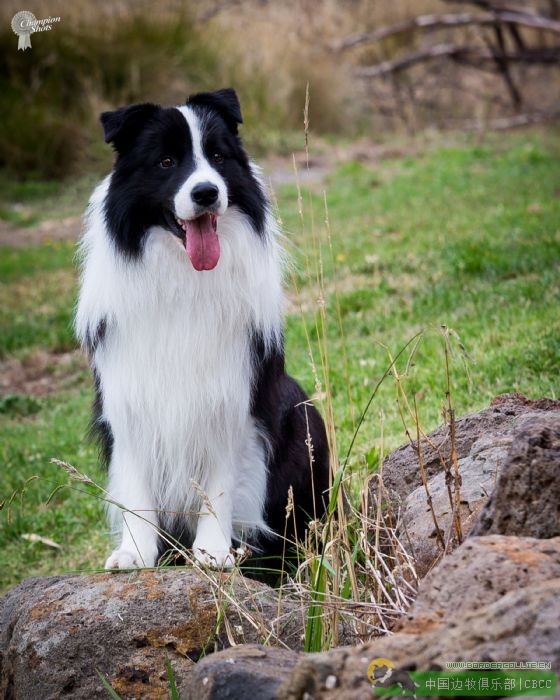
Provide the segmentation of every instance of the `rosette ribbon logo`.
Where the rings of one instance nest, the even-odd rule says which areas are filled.
[[[37,23],[36,17],[30,12],[25,10],[17,13],[13,18],[11,24],[12,29],[17,36],[18,34],[18,50],[25,50],[32,47],[30,37],[31,33],[35,31],[35,27]]]
[[[37,20],[33,13],[26,10],[16,13],[12,19],[11,26],[13,31],[18,37],[18,50],[24,51],[28,48],[32,48],[30,36],[33,33],[51,31],[54,25],[60,22],[61,18],[57,16],[44,18]]]

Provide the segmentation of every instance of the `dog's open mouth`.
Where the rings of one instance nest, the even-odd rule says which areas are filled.
[[[220,255],[220,246],[217,231],[217,216],[212,213],[206,213],[194,219],[184,221],[173,214],[173,233],[181,239],[194,269],[198,271],[211,270],[217,265]]]

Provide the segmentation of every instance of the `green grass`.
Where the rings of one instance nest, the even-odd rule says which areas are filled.
[[[104,154],[104,160],[88,173],[67,181],[49,180],[35,180],[19,181],[4,171],[0,171],[0,220],[22,227],[30,227],[44,220],[58,220],[74,216],[80,216],[95,184],[99,181],[102,173],[110,167],[112,156],[110,150],[106,148]]]
[[[560,386],[560,276],[560,147],[554,132],[487,137],[481,145],[461,137],[455,145],[428,149],[424,156],[385,161],[374,167],[353,163],[338,167],[329,177],[326,187],[333,251],[332,258],[326,240],[324,199],[318,186],[302,193],[303,221],[298,212],[296,187],[284,187],[277,193],[281,217],[296,264],[294,275],[304,303],[303,321],[292,300],[286,330],[288,369],[312,393],[316,387],[304,328],[313,335],[318,293],[305,268],[316,269],[317,245],[322,245],[331,389],[340,456],[346,455],[360,411],[390,362],[387,347],[394,356],[420,329],[428,329],[402,382],[410,396],[415,393],[422,425],[430,430],[439,423],[445,398],[446,377],[441,325],[457,330],[469,358],[469,381],[458,343],[451,367],[453,401],[458,414],[482,408],[497,394],[518,390],[533,398],[543,395],[558,397]],[[109,546],[101,503],[89,494],[58,486],[67,483],[65,474],[49,462],[53,456],[71,463],[100,483],[105,479],[96,461],[95,448],[84,441],[92,395],[90,379],[83,372],[50,397],[3,396],[0,402],[0,451],[3,466],[1,479],[0,586],[4,588],[30,575],[100,567]],[[76,291],[73,249],[68,243],[0,251],[0,357],[27,358],[40,350],[55,353],[75,347],[70,326]],[[406,440],[397,406],[395,382],[384,382],[356,439],[349,466],[376,462],[379,448],[390,449]],[[20,537],[31,532],[52,539],[63,547],[58,551]],[[338,324],[335,289],[338,293],[345,342]],[[319,361],[318,344],[312,341],[313,357]],[[404,372],[408,351],[397,365]]]
[[[24,249],[0,248],[0,359],[16,352],[27,352],[41,347],[55,352],[72,349],[75,345],[72,329],[72,318],[77,276],[73,266],[75,246],[68,242],[57,242]]]
[[[357,406],[363,406],[374,384],[389,362],[381,343],[396,353],[417,330],[445,324],[458,332],[471,360],[469,364],[471,386],[457,356],[452,372],[454,401],[459,414],[486,405],[498,392],[521,391],[531,396],[558,394],[560,320],[557,313],[560,291],[558,268],[560,260],[560,167],[555,142],[511,136],[506,140],[490,139],[486,145],[437,149],[424,158],[383,164],[379,173],[357,163],[341,166],[331,177],[326,190],[332,235],[342,321],[346,340],[351,396]],[[432,427],[437,423],[444,398],[445,377],[441,336],[435,329],[422,342],[404,386],[418,393],[418,406],[423,423]],[[352,428],[342,362],[342,342],[335,311],[333,267],[325,257],[329,312],[328,339],[331,359],[335,409],[343,452]],[[389,381],[383,388],[358,441],[359,452],[365,452],[379,433],[379,409],[386,413],[385,437],[393,447],[403,436],[395,406],[395,390]],[[295,188],[285,188],[279,199],[283,221],[301,258],[312,257],[295,205]],[[289,368],[311,386],[313,382],[301,322],[288,324]],[[323,196],[303,194],[305,226],[309,228],[312,208],[318,238],[324,217]],[[392,172],[384,183],[383,170]],[[310,326],[312,313],[304,315]]]

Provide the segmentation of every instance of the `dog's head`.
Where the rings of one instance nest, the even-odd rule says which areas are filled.
[[[106,142],[111,143],[116,151],[117,157],[105,205],[110,232],[121,251],[132,256],[139,255],[147,232],[154,226],[163,227],[182,242],[194,268],[199,271],[213,269],[219,261],[219,217],[225,215],[230,207],[235,207],[249,218],[254,229],[261,234],[264,221],[264,195],[253,174],[249,161],[238,134],[238,125],[243,122],[239,102],[234,89],[224,89],[214,92],[197,94],[188,98],[184,106],[165,108],[152,104],[138,104],[103,113],[101,117]]]

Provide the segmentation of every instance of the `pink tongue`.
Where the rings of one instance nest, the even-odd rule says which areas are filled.
[[[193,266],[197,271],[210,270],[214,268],[217,264],[220,256],[220,246],[218,237],[212,222],[212,218],[210,214],[204,214],[196,219],[186,222],[186,250]]]

